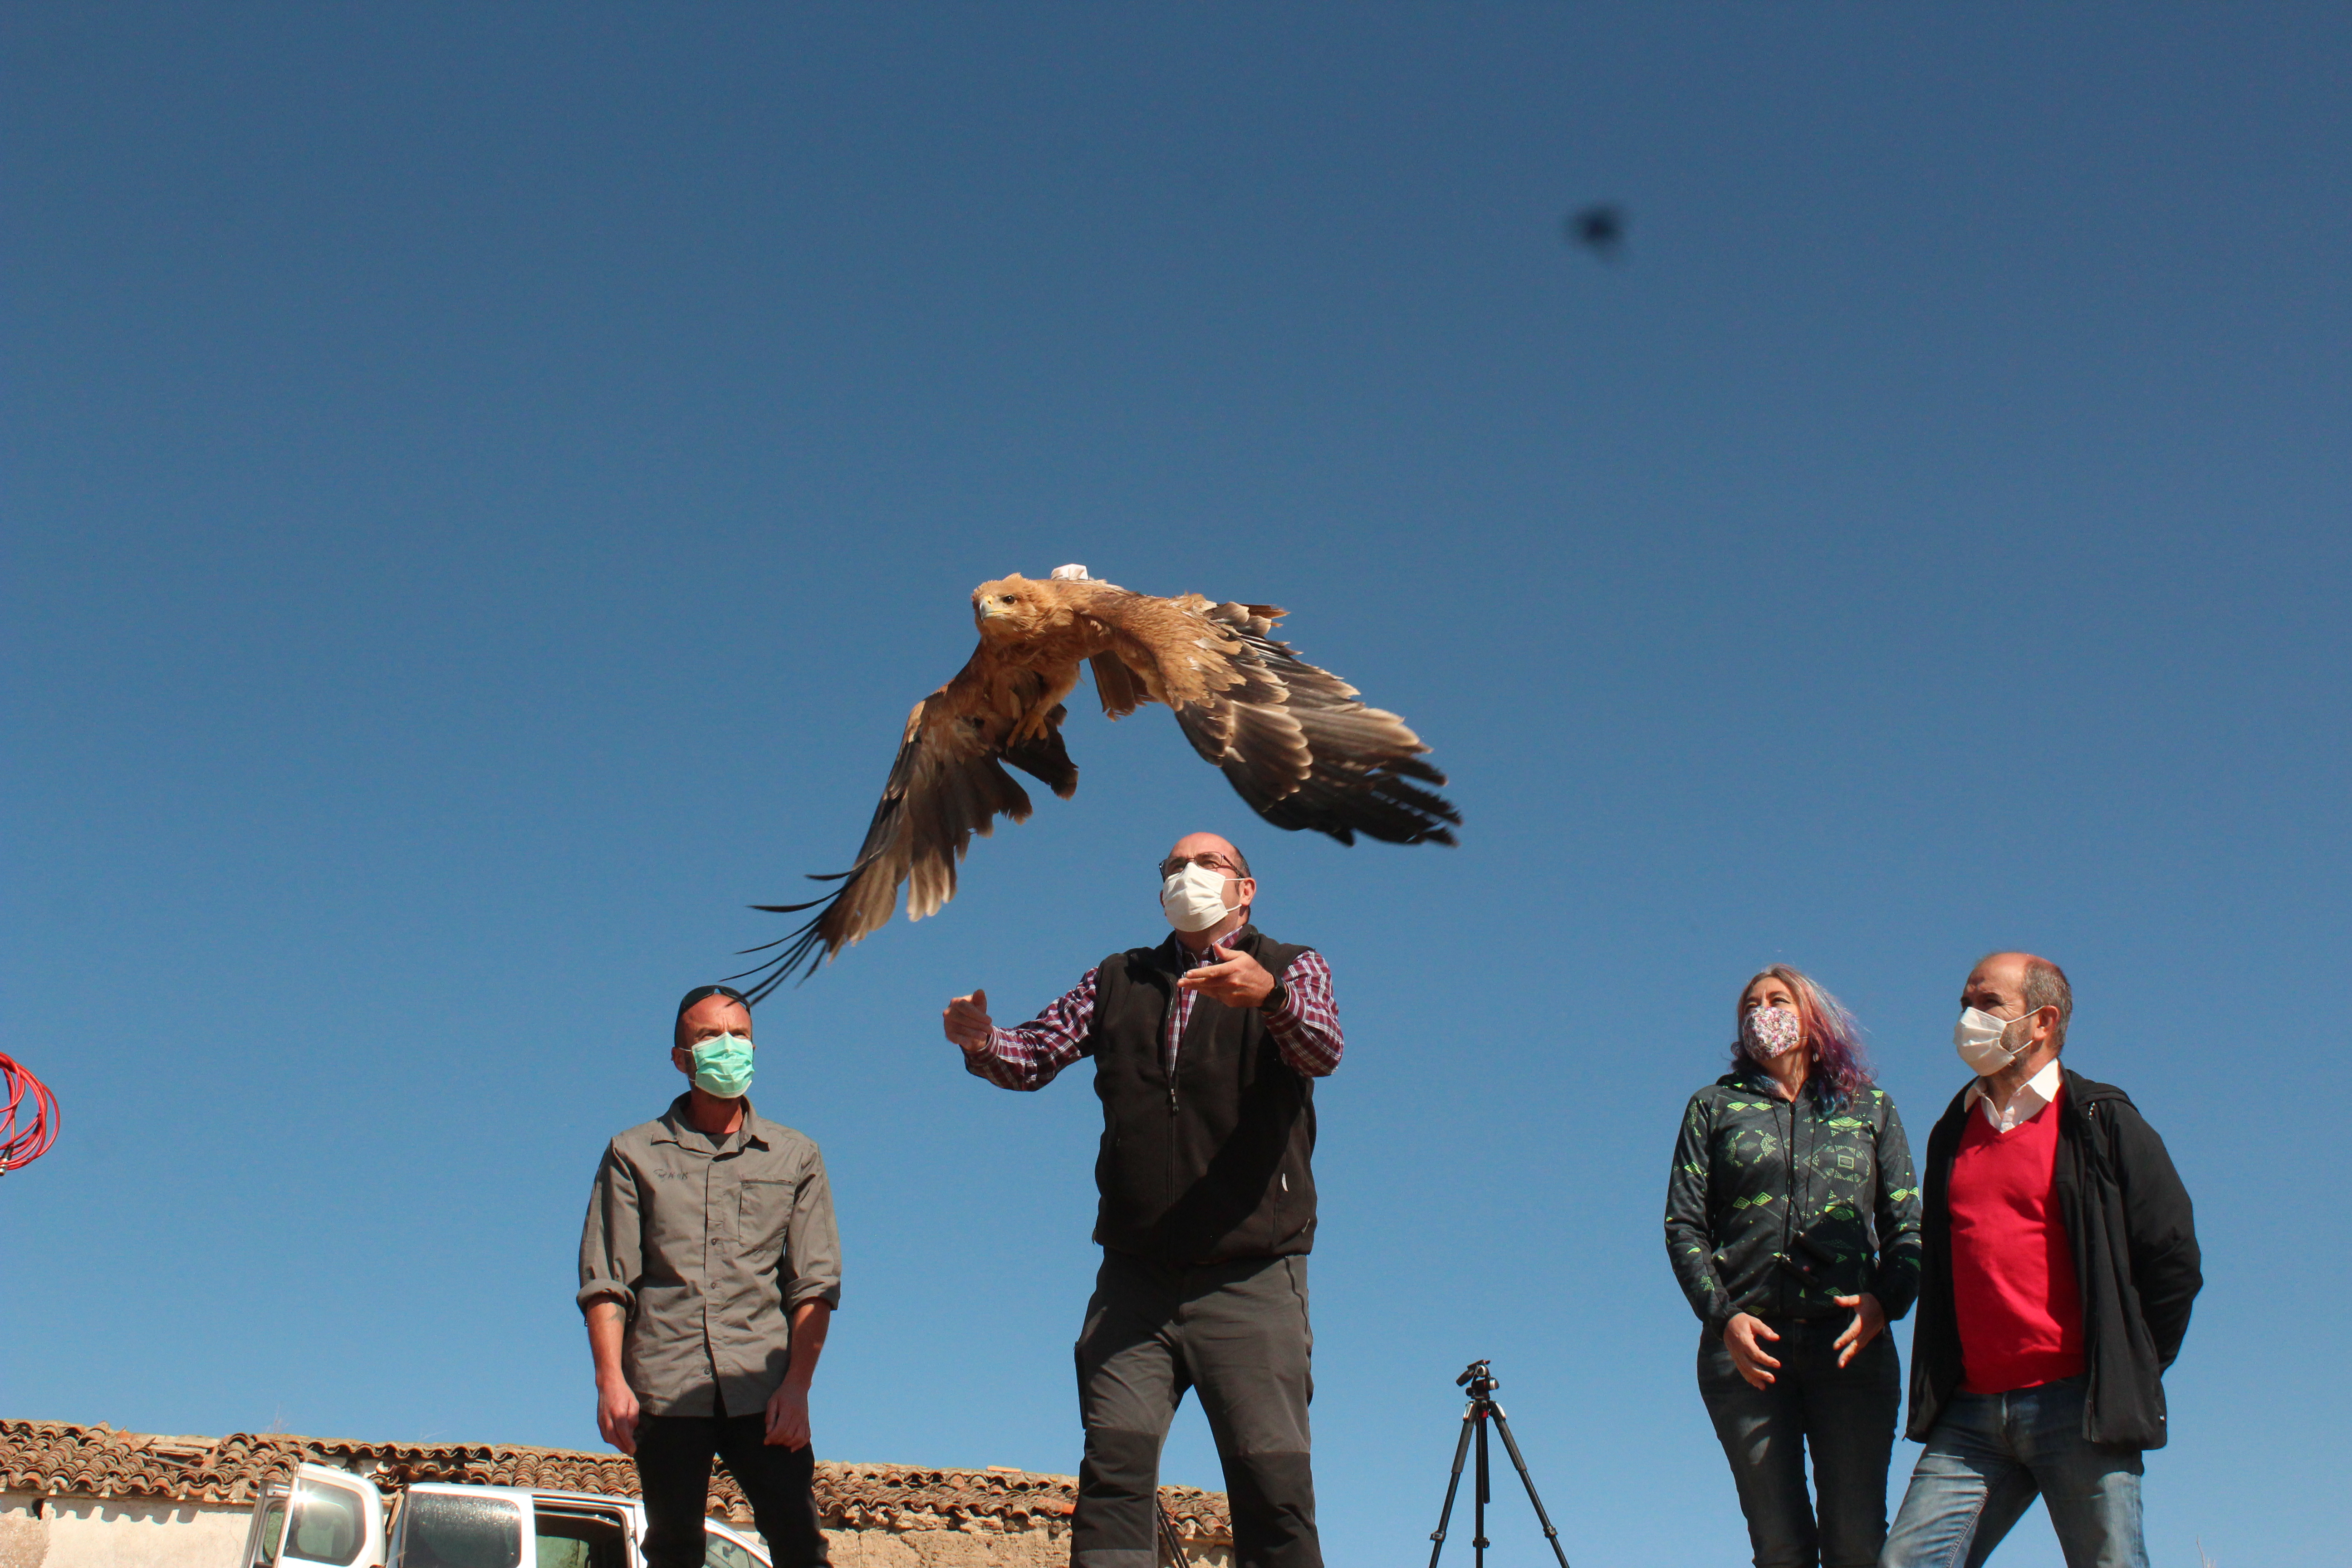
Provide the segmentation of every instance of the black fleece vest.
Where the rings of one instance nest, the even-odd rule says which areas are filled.
[[[1163,1034],[1178,972],[1177,942],[1172,936],[1160,947],[1112,954],[1098,966],[1090,1047],[1106,1120],[1096,1172],[1101,1200],[1094,1239],[1107,1247],[1178,1265],[1307,1254],[1311,1248],[1317,1212],[1310,1162],[1315,1138],[1312,1083],[1284,1062],[1260,1013],[1198,996],[1181,1043],[1174,1082],[1164,1070]],[[1279,980],[1303,948],[1276,942],[1246,926],[1221,945],[1248,953]]]

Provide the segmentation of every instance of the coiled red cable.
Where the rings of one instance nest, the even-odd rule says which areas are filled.
[[[0,1083],[5,1086],[5,1105],[0,1109],[0,1173],[31,1163],[53,1146],[60,1120],[54,1092],[6,1055],[0,1053]]]

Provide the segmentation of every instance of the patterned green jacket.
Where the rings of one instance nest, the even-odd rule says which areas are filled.
[[[1715,1334],[1737,1313],[1808,1320],[1843,1313],[1833,1297],[1874,1292],[1891,1321],[1906,1314],[1917,1296],[1921,1257],[1921,1202],[1906,1136],[1890,1096],[1872,1088],[1844,1105],[1825,1106],[1810,1087],[1794,1104],[1780,1098],[1775,1080],[1751,1067],[1727,1075],[1690,1098],[1669,1177],[1664,1229],[1672,1267],[1694,1310]]]

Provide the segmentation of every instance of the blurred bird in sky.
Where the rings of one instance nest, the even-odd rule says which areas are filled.
[[[821,900],[757,908],[771,912],[820,911],[786,937],[747,952],[783,951],[749,973],[765,976],[750,994],[756,1003],[803,964],[809,972],[886,922],[904,883],[910,921],[934,912],[954,896],[958,865],[973,834],[990,835],[996,816],[1026,820],[1031,801],[1003,764],[1010,763],[1069,798],[1078,777],[1060,734],[1066,698],[1089,665],[1105,714],[1117,720],[1148,701],[1168,705],[1199,756],[1219,767],[1243,800],[1269,823],[1286,829],[1312,828],[1351,845],[1357,834],[1396,844],[1453,843],[1458,812],[1426,785],[1444,785],[1446,777],[1420,758],[1429,750],[1397,715],[1366,706],[1353,688],[1269,636],[1283,609],[1184,595],[1156,598],[1091,579],[1076,564],[1037,582],[1014,574],[975,588],[971,600],[981,642],[961,672],[911,710],[882,796],[852,869],[812,879],[843,884]]]
[[[1570,215],[1566,221],[1566,234],[1570,242],[1590,250],[1604,260],[1614,261],[1623,247],[1630,216],[1623,208],[1613,204],[1596,204]]]

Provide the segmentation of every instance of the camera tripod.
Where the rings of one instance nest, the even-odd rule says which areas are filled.
[[[1475,1463],[1474,1505],[1474,1563],[1483,1568],[1486,1550],[1490,1543],[1486,1532],[1486,1508],[1491,1498],[1487,1427],[1490,1421],[1498,1433],[1527,1491],[1545,1535],[1561,1568],[1570,1568],[1556,1528],[1550,1521],[1511,1432],[1505,1413],[1492,1396],[1500,1383],[1492,1373],[1489,1360],[1475,1361],[1456,1380],[1457,1386],[1467,1388],[1469,1398],[1437,1529],[1433,1532],[1430,1568],[1437,1568],[1467,1453],[1475,1436]]]

